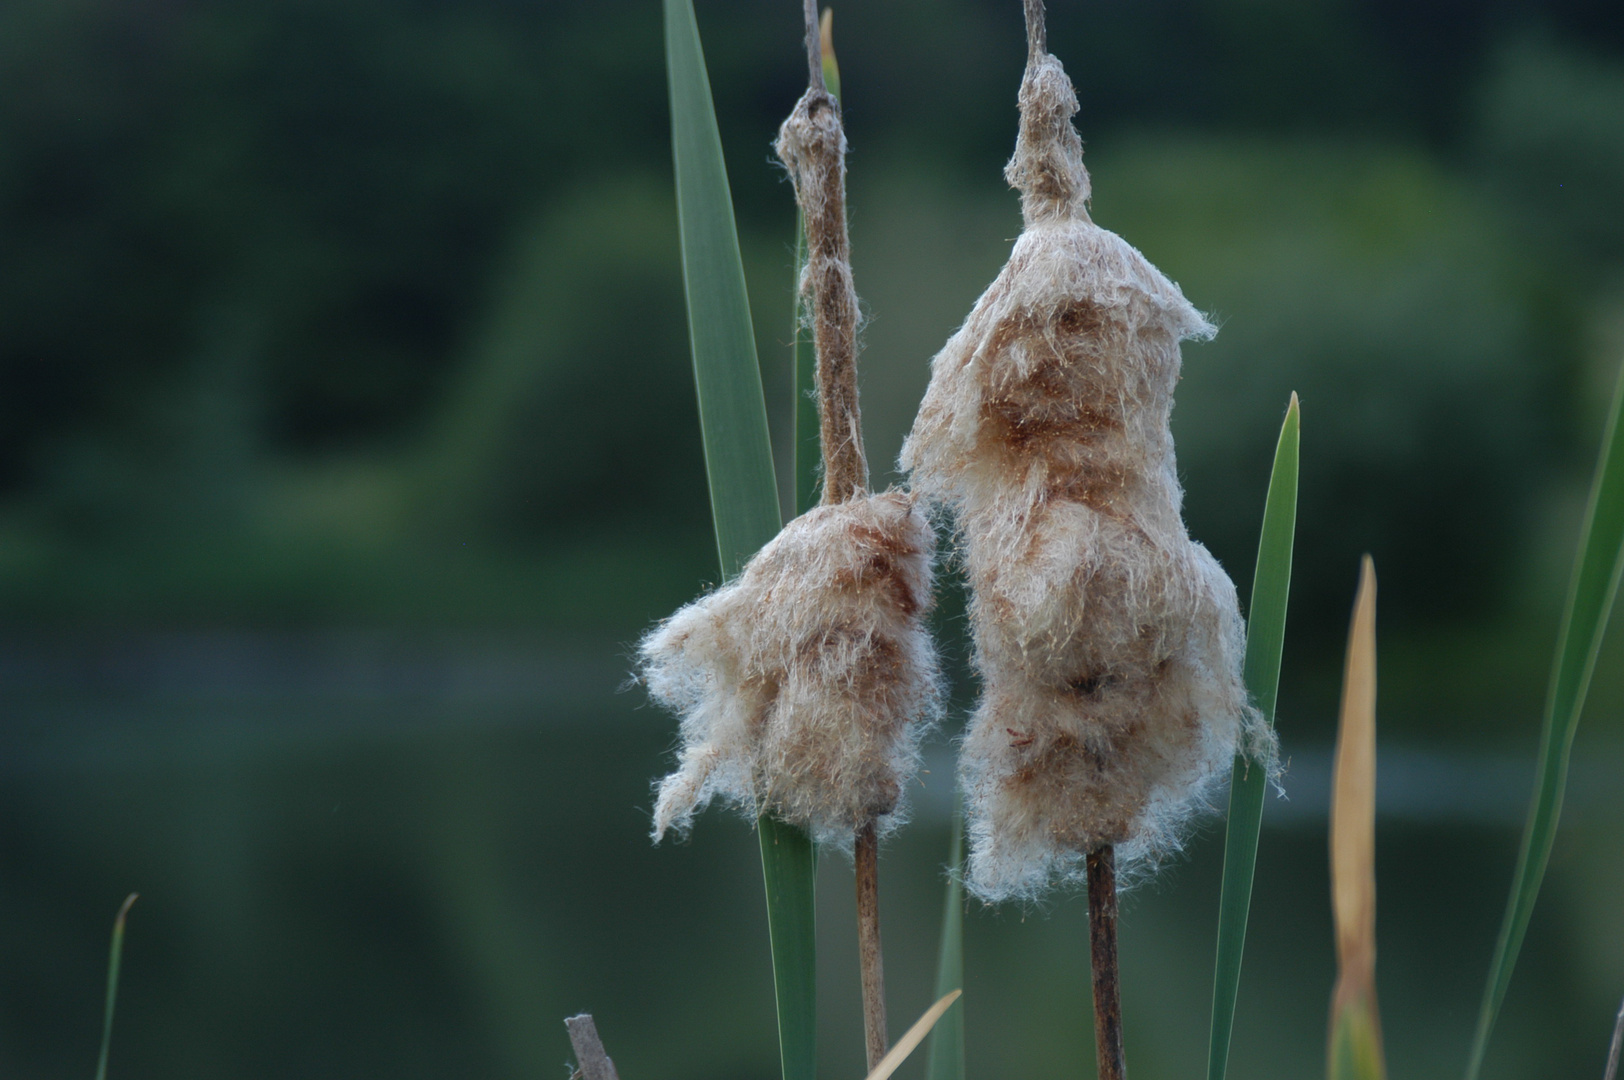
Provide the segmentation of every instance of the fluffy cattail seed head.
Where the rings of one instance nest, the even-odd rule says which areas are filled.
[[[1177,845],[1178,826],[1219,778],[1242,740],[1272,761],[1271,735],[1247,700],[1240,674],[1244,634],[1233,585],[1213,558],[1184,529],[1169,420],[1183,339],[1209,337],[1215,330],[1167,278],[1121,238],[1091,223],[1085,207],[1091,189],[1071,119],[1077,99],[1059,61],[1034,45],[1020,93],[1021,136],[1005,176],[1021,191],[1025,227],[1006,266],[932,364],[931,382],[901,457],[916,491],[953,511],[972,595],[970,615],[984,693],[960,758],[972,839],[967,884],[985,899],[1032,898],[1054,879],[1080,873],[1086,852],[1116,844],[1120,861],[1146,860]]]
[[[737,579],[677,611],[639,645],[640,676],[656,700],[682,715],[679,769],[659,782],[652,833],[657,841],[669,830],[686,831],[696,813],[718,796],[754,817],[765,811],[808,830],[817,840],[848,846],[856,829],[873,823],[882,834],[904,820],[907,782],[918,771],[918,742],[940,715],[941,687],[935,655],[923,621],[932,601],[933,533],[910,495],[888,492],[815,508],[793,521],[749,562]]]

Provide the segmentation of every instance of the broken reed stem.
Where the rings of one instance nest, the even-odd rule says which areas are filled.
[[[1105,845],[1087,855],[1086,863],[1097,1068],[1098,1080],[1125,1080],[1126,1070],[1123,1042],[1117,943],[1117,893],[1114,869],[1114,847]]]
[[[606,1053],[591,1014],[582,1013],[564,1020],[577,1060],[578,1067],[572,1074],[571,1080],[618,1080],[618,1075],[612,1062]]]
[[[835,505],[867,491],[868,477],[861,432],[856,375],[858,304],[853,284],[845,203],[845,139],[839,105],[827,92],[822,73],[821,36],[815,0],[803,0],[810,85],[781,134],[779,152],[795,177],[797,194],[806,222],[807,264],[800,287],[809,298],[817,363],[816,384],[820,408],[820,437],[824,471],[822,503]]]
[[[872,822],[857,832],[854,848],[856,897],[865,1040],[868,1070],[873,1071],[889,1050],[884,997],[884,982],[879,920],[877,870],[878,842]]]

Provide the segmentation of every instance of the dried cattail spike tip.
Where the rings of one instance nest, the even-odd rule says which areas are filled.
[[[1243,630],[1233,585],[1213,558],[1185,532],[1169,422],[1183,339],[1210,336],[1215,330],[1167,278],[1121,238],[1091,223],[1085,205],[1091,187],[1071,119],[1078,105],[1070,83],[1037,34],[1022,87],[1020,140],[1005,175],[1021,192],[1026,226],[1007,264],[932,364],[931,382],[901,457],[917,492],[952,510],[961,534],[977,663],[985,691],[960,758],[972,836],[967,883],[983,898],[1033,897],[1056,878],[1080,874],[1087,852],[1115,844],[1120,862],[1150,859],[1177,846],[1179,825],[1223,774],[1241,740],[1272,761],[1272,736],[1247,700],[1240,674]]]
[[[655,699],[682,715],[679,770],[659,782],[652,834],[658,841],[669,828],[686,832],[695,813],[718,795],[753,817],[765,811],[806,829],[818,840],[849,847],[854,831],[873,822],[882,834],[902,822],[907,783],[919,768],[918,742],[940,715],[941,687],[935,655],[922,621],[931,603],[933,533],[910,495],[889,492],[816,508],[792,522],[753,558],[736,580],[681,609],[650,634],[640,645],[640,674]]]
[[[853,282],[845,207],[845,155],[847,146],[838,103],[821,85],[821,79],[805,92],[781,127],[774,147],[790,174],[806,222],[807,260],[800,288],[808,303],[817,357],[816,378],[820,420],[820,440],[825,467],[823,502],[839,502],[867,489],[867,464],[862,441],[856,372],[859,305]]]
[[[1019,93],[1021,120],[1016,152],[1004,170],[1007,182],[1022,193],[1023,217],[1028,225],[1056,218],[1088,219],[1086,204],[1092,193],[1089,175],[1083,164],[1081,139],[1070,121],[1079,109],[1075,91],[1059,60],[1044,52],[1033,58],[1026,71]]]

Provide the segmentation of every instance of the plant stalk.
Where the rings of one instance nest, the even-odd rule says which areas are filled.
[[[884,996],[883,963],[880,934],[877,868],[878,846],[874,825],[870,823],[857,832],[854,848],[856,899],[865,1042],[868,1068],[872,1073],[889,1049]]]
[[[1045,20],[1043,0],[1022,0],[1028,37],[1029,57],[1035,59],[1047,51]]]
[[[820,443],[824,473],[822,503],[838,504],[868,492],[868,472],[861,430],[856,373],[858,302],[853,284],[845,201],[845,139],[840,106],[825,86],[816,0],[804,0],[809,86],[781,130],[776,149],[793,177],[806,231],[806,262],[799,286],[810,313],[816,354],[816,387],[819,405]]]
[[[868,494],[868,472],[862,437],[856,373],[858,304],[852,278],[845,192],[845,138],[840,107],[825,82],[822,37],[816,0],[803,0],[809,87],[781,129],[776,149],[793,177],[805,229],[805,262],[798,288],[811,318],[823,483],[821,503],[832,506]],[[854,854],[860,964],[867,1063],[872,1072],[888,1052],[879,921],[877,868],[878,840],[872,819],[856,829]]]
[[[1113,846],[1105,845],[1087,855],[1086,862],[1097,1069],[1098,1080],[1126,1080],[1126,1067],[1123,1043],[1119,972],[1117,949],[1117,922],[1118,910]]]

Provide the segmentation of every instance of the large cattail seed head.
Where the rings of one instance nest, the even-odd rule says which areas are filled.
[[[668,830],[686,831],[696,813],[718,796],[752,816],[767,812],[808,829],[818,840],[848,845],[855,830],[873,822],[882,834],[904,819],[907,781],[918,771],[918,743],[940,715],[941,687],[935,654],[922,622],[932,603],[933,533],[910,495],[888,492],[815,508],[792,522],[751,560],[736,580],[679,610],[644,639],[639,648],[640,676],[655,699],[682,715],[680,768],[658,784],[653,832],[657,841]]]
[[[976,502],[1020,488],[1034,500],[1054,494],[1100,504],[1126,499],[1142,512],[1177,511],[1179,496],[1168,424],[1180,366],[1179,341],[1212,336],[1215,328],[1185,300],[1178,288],[1121,238],[1084,220],[1070,220],[1031,227],[1018,239],[1009,262],[932,364],[931,381],[901,458],[916,488],[951,503]],[[1155,498],[1142,498],[1144,485],[1156,487]]]
[[[972,595],[970,615],[984,698],[971,723],[961,761],[972,843],[966,884],[985,899],[1032,898],[1055,879],[1080,873],[1086,852],[1114,844],[1122,861],[1151,860],[1177,845],[1178,829],[1244,741],[1272,761],[1271,737],[1248,702],[1240,675],[1244,636],[1234,587],[1219,565],[1185,531],[1169,421],[1180,368],[1179,342],[1216,332],[1173,283],[1124,240],[1088,220],[1089,181],[1071,118],[1078,105],[1060,63],[1035,46],[1021,90],[1020,140],[1005,175],[1021,192],[1026,226],[1007,264],[932,364],[931,382],[901,456],[916,491],[953,512]]]

